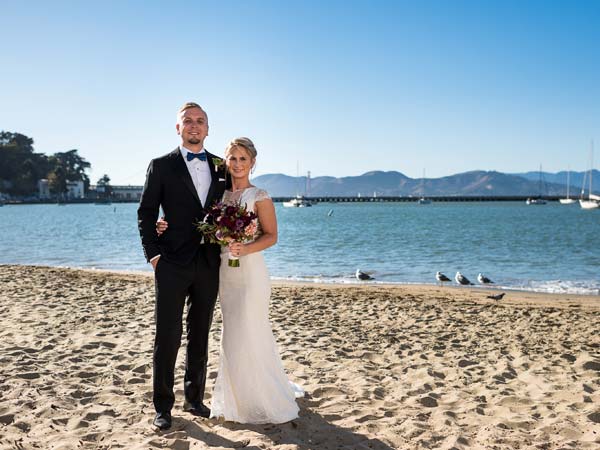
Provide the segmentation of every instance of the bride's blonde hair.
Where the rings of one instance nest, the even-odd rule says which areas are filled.
[[[252,159],[256,159],[257,155],[257,152],[253,142],[249,138],[245,137],[239,137],[230,141],[225,151],[225,157],[235,148],[243,148],[249,155]]]

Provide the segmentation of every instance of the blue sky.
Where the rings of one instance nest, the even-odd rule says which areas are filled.
[[[22,133],[34,138],[36,150],[48,154],[75,148],[93,164],[92,183],[106,172],[115,184],[142,184],[149,160],[175,148],[179,141],[174,128],[177,108],[188,99],[202,104],[209,115],[210,131],[205,147],[220,155],[230,138],[246,135],[254,140],[259,153],[256,175],[267,173],[296,174],[297,162],[302,174],[343,176],[358,175],[371,170],[396,170],[412,177],[438,177],[471,170],[530,171],[542,166],[547,171],[588,169],[590,139],[600,140],[600,1],[480,1],[366,1],[214,2],[102,1],[3,2],[0,32],[0,129]]]

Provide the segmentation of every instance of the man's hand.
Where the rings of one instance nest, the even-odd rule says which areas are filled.
[[[151,264],[153,268],[153,270],[156,270],[156,267],[158,262],[160,258],[160,256],[159,256],[154,259],[150,261]]]

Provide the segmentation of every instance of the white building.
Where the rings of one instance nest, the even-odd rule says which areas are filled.
[[[38,180],[38,195],[40,199],[46,199],[50,198],[49,183],[50,182],[46,179],[42,179]]]
[[[143,186],[129,185],[110,185],[111,198],[115,200],[134,201],[139,201],[143,190]],[[105,193],[105,186],[91,185],[89,190],[99,193]]]
[[[125,185],[127,186],[111,186],[113,198],[124,200],[132,200],[139,201],[143,190],[143,186]]]
[[[82,181],[67,181],[67,198],[81,198],[81,199],[85,197],[84,182]]]
[[[66,199],[85,198],[84,185],[83,181],[67,181],[67,186]],[[40,199],[47,199],[51,198],[51,196],[48,179],[40,179],[38,182],[38,195]]]

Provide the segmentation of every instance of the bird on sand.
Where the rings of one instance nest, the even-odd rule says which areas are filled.
[[[436,271],[436,279],[443,287],[443,283],[446,282],[450,282],[451,280],[444,274],[438,271],[437,273]]]
[[[486,298],[492,299],[498,301],[502,299],[505,295],[505,293],[499,293],[501,294],[487,296]]]
[[[359,269],[357,269],[355,275],[358,281],[359,280],[360,281],[372,280],[375,279],[368,274],[364,272],[363,272]]]
[[[458,284],[463,285],[473,285],[473,284],[468,278],[463,275],[458,271],[455,276],[455,279]]]
[[[481,273],[479,273],[477,279],[480,284],[494,284],[494,282],[490,279]]]

